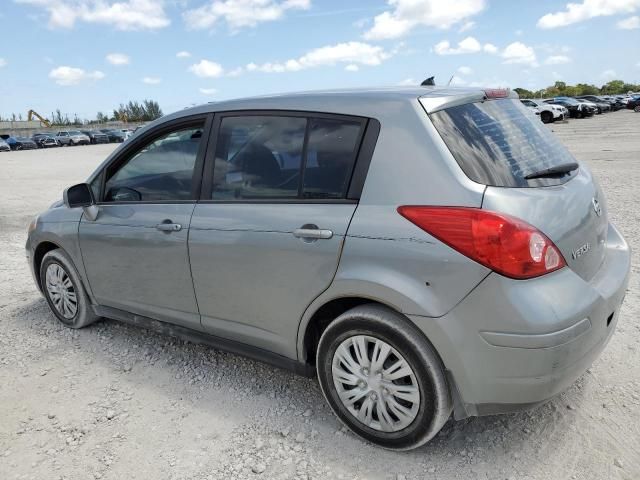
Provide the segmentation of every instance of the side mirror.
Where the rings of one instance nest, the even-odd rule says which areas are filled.
[[[63,196],[64,205],[69,208],[84,207],[88,207],[95,204],[92,191],[89,185],[85,183],[81,183],[70,187],[65,190]]]
[[[89,185],[85,183],[81,183],[68,188],[64,191],[63,198],[64,205],[70,208],[82,207],[85,215],[90,221],[95,221],[99,214],[99,208],[95,203],[92,190]]]

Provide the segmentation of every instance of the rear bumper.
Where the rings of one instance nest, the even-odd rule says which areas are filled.
[[[613,334],[629,278],[630,250],[622,237],[611,224],[608,233],[606,258],[597,274],[588,283],[568,268],[541,277],[523,281],[511,280],[494,273],[490,275],[447,315],[439,318],[412,317],[438,350],[449,373],[456,418],[510,412],[530,408],[551,398],[569,387],[593,362],[604,348]]]

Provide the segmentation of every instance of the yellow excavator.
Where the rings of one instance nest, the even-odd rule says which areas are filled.
[[[44,125],[47,127],[51,127],[51,123],[45,118],[33,110],[29,110],[28,113],[28,121],[32,121],[34,116]]]

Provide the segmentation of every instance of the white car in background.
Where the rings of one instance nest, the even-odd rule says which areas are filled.
[[[11,151],[11,149],[8,143],[5,142],[4,139],[0,138],[0,152],[5,151]]]
[[[546,103],[542,100],[525,99],[521,99],[521,101],[525,106],[534,109],[538,110],[533,112],[540,116],[543,123],[549,123],[564,119],[569,117],[569,113],[567,109],[560,105],[551,105]]]
[[[133,131],[129,129],[123,129],[119,130],[124,134],[124,139],[125,141],[129,139],[133,134]]]

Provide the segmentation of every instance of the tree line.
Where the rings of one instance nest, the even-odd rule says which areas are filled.
[[[143,100],[142,102],[134,101],[130,101],[125,104],[121,103],[118,108],[113,110],[111,114],[101,112],[97,112],[95,119],[80,119],[76,113],[72,117],[58,109],[51,113],[48,119],[52,126],[80,126],[88,124],[100,124],[112,121],[131,122],[146,122],[154,120],[163,116],[163,113],[158,102],[153,100]],[[0,121],[23,121],[23,114],[13,114],[5,119],[0,116]]]
[[[520,98],[546,98],[562,96],[567,96],[571,97],[585,95],[605,95],[626,94],[629,92],[640,92],[640,84],[634,84],[625,82],[621,80],[612,80],[599,87],[593,84],[579,83],[575,85],[569,85],[561,81],[556,81],[553,85],[540,90],[533,91],[520,87],[513,89],[519,94]]]

